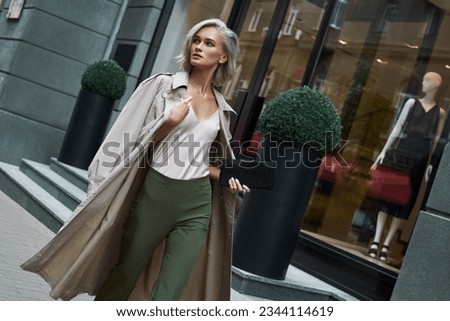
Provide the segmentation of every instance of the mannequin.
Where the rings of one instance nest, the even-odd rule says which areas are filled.
[[[379,166],[384,166],[383,163],[387,150],[395,143],[401,134],[405,123],[405,130],[406,136],[401,142],[404,149],[406,145],[412,150],[419,151],[421,158],[414,166],[410,173],[411,185],[412,192],[409,201],[407,205],[401,205],[382,200],[379,200],[378,212],[376,230],[374,238],[369,248],[369,256],[374,257],[379,256],[380,261],[386,261],[388,256],[388,251],[390,243],[401,223],[408,218],[417,197],[424,174],[427,182],[431,168],[426,169],[426,165],[432,149],[432,143],[436,143],[437,134],[442,126],[442,120],[445,115],[445,111],[436,105],[435,96],[442,82],[442,78],[437,72],[429,72],[424,75],[422,84],[423,98],[407,100],[395,125],[384,147],[372,166],[372,170]],[[393,217],[386,237],[380,251],[378,250],[381,240],[383,229],[389,215]],[[409,112],[413,113],[408,118]]]

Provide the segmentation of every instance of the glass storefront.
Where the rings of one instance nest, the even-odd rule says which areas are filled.
[[[423,204],[440,158],[441,147],[448,135],[447,117],[444,111],[448,110],[450,99],[450,45],[448,41],[450,29],[450,0],[334,0],[293,0],[286,2],[263,0],[249,0],[247,4],[238,32],[241,44],[241,65],[234,78],[220,89],[228,101],[238,112],[246,106],[240,105],[240,94],[246,92],[261,97],[264,105],[279,93],[299,85],[305,84],[322,92],[333,101],[342,119],[344,145],[337,156],[327,158],[319,172],[312,195],[298,197],[309,197],[309,206],[300,232],[370,263],[396,273],[400,267],[388,264],[391,260],[402,259],[419,211]],[[387,262],[368,255],[368,249],[375,235],[379,209],[391,213],[378,198],[370,194],[371,168],[383,149],[400,116],[408,99],[420,99],[425,97],[422,86],[424,75],[431,71],[439,74],[442,80],[435,97],[439,116],[432,121],[440,123],[436,130],[431,131],[434,140],[431,150],[435,153],[426,161],[434,166],[427,181],[421,171],[418,187],[406,219],[401,219],[397,229],[391,214],[387,216],[380,238],[380,248],[393,225]],[[179,38],[197,21],[211,17],[217,17],[227,21],[236,3],[232,1],[177,1],[153,73],[161,71],[177,71],[174,59],[183,38]],[[261,138],[257,123],[252,129],[251,139],[258,142]],[[441,133],[444,139],[435,145]],[[424,111],[430,107],[423,102]],[[401,192],[394,189],[393,195]],[[275,34],[275,39],[268,39]]]
[[[384,146],[399,117],[405,102],[410,98],[425,98],[422,89],[422,79],[428,71],[437,72],[443,79],[435,99],[438,106],[442,108],[440,119],[441,125],[446,120],[442,110],[447,110],[450,98],[448,84],[450,74],[449,61],[450,46],[448,36],[450,20],[448,15],[449,1],[374,1],[340,0],[336,6],[312,85],[330,97],[340,112],[344,127],[344,137],[347,141],[340,153],[345,163],[340,166],[336,164],[323,168],[312,197],[303,228],[314,236],[388,268],[393,268],[378,258],[367,257],[369,243],[375,235],[379,210],[389,213],[381,235],[380,246],[384,243],[393,224],[391,208],[385,209],[384,195],[373,196],[368,191],[368,185],[371,178],[371,168]],[[422,182],[417,196],[413,199],[409,217],[401,220],[398,229],[393,228],[388,255],[389,259],[401,259],[423,200],[428,182],[421,176]],[[402,193],[403,186],[399,185],[392,193]],[[439,137],[440,126],[434,136]],[[402,205],[400,210],[409,207]]]
[[[410,98],[423,98],[421,90],[423,76],[429,71],[437,72],[443,79],[436,101],[440,107],[446,110],[448,106],[449,46],[447,38],[449,20],[447,12],[450,1],[384,1],[339,0],[335,2],[325,39],[316,39],[327,1],[291,1],[278,34],[278,38],[266,73],[257,94],[264,97],[266,103],[278,93],[301,84],[315,41],[323,41],[318,62],[308,86],[321,91],[333,101],[341,116],[344,128],[344,138],[346,142],[335,159],[326,161],[320,172],[303,225],[303,232],[394,271],[398,269],[367,255],[370,242],[374,237],[380,205],[380,200],[368,194],[368,186],[371,179],[371,168],[384,146],[395,124],[406,101]],[[225,93],[233,106],[238,90],[245,91],[250,83],[271,16],[276,1],[255,1],[251,3],[240,37],[243,50],[242,68],[233,88],[226,87]],[[423,181],[408,219],[403,219],[392,237],[388,254],[390,259],[401,258],[406,247],[426,190],[428,182]],[[392,215],[388,215],[380,242],[385,241]],[[252,137],[253,141],[261,139],[257,126]],[[445,117],[441,111],[440,120],[442,126]],[[435,135],[439,136],[441,125]]]
[[[279,93],[300,85],[312,53],[323,18],[327,1],[317,1],[295,0],[289,2],[252,0],[247,11],[243,25],[240,31],[240,41],[242,54],[240,68],[234,79],[223,88],[223,92],[230,105],[235,107],[240,112],[242,108],[244,116],[251,118],[262,111],[266,103]],[[234,139],[241,140],[244,154],[254,155],[262,138],[257,123],[249,121],[250,127],[256,127],[253,133],[249,134],[242,130],[242,123],[237,125]],[[246,104],[239,104],[247,98]],[[261,101],[265,101],[261,106],[257,106]],[[247,102],[253,98],[253,103]],[[247,116],[246,113],[252,114]]]
[[[276,5],[276,1],[265,1],[251,0],[249,6],[242,28],[239,35],[241,52],[240,63],[234,79],[224,86],[223,91],[224,96],[231,106],[236,106],[238,92],[248,90],[251,81],[257,67],[258,58],[260,57],[263,44]]]
[[[314,45],[324,12],[324,1],[312,1],[298,0],[296,1],[291,1],[290,5],[283,20],[276,47],[270,61],[269,68],[265,77],[265,80],[259,94],[264,97],[268,101],[279,93],[300,85],[302,79],[304,74]]]

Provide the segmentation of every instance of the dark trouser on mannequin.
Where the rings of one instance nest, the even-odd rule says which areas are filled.
[[[95,300],[127,300],[134,288],[137,280],[157,246],[166,238],[166,244],[163,261],[158,279],[154,286],[151,297],[152,300],[179,300],[188,281],[194,263],[209,226],[211,211],[211,186],[208,177],[192,180],[173,180],[162,175],[151,168],[142,187],[135,206],[126,222],[119,261],[112,269],[108,277],[98,292]]]

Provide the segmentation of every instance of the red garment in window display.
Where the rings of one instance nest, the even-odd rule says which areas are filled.
[[[368,194],[372,197],[401,205],[405,205],[408,203],[412,193],[410,178],[410,174],[409,173],[391,169],[386,167],[380,166],[371,171],[371,179],[369,186]]]

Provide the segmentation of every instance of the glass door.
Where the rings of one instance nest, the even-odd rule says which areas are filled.
[[[273,14],[275,10],[277,1],[269,1],[251,0],[247,12],[242,28],[239,33],[241,53],[239,65],[235,77],[222,88],[222,93],[231,106],[235,107],[239,92],[245,92],[249,90],[249,86],[255,71],[261,52],[267,31],[271,22]]]
[[[322,0],[316,1],[298,0],[286,1],[252,0],[240,35],[242,54],[240,68],[235,78],[226,85],[222,91],[229,102],[240,113],[234,132],[235,139],[244,142],[243,153],[253,154],[261,139],[257,121],[260,113],[266,103],[272,99],[276,94],[302,84],[301,83],[311,55],[328,1]]]

